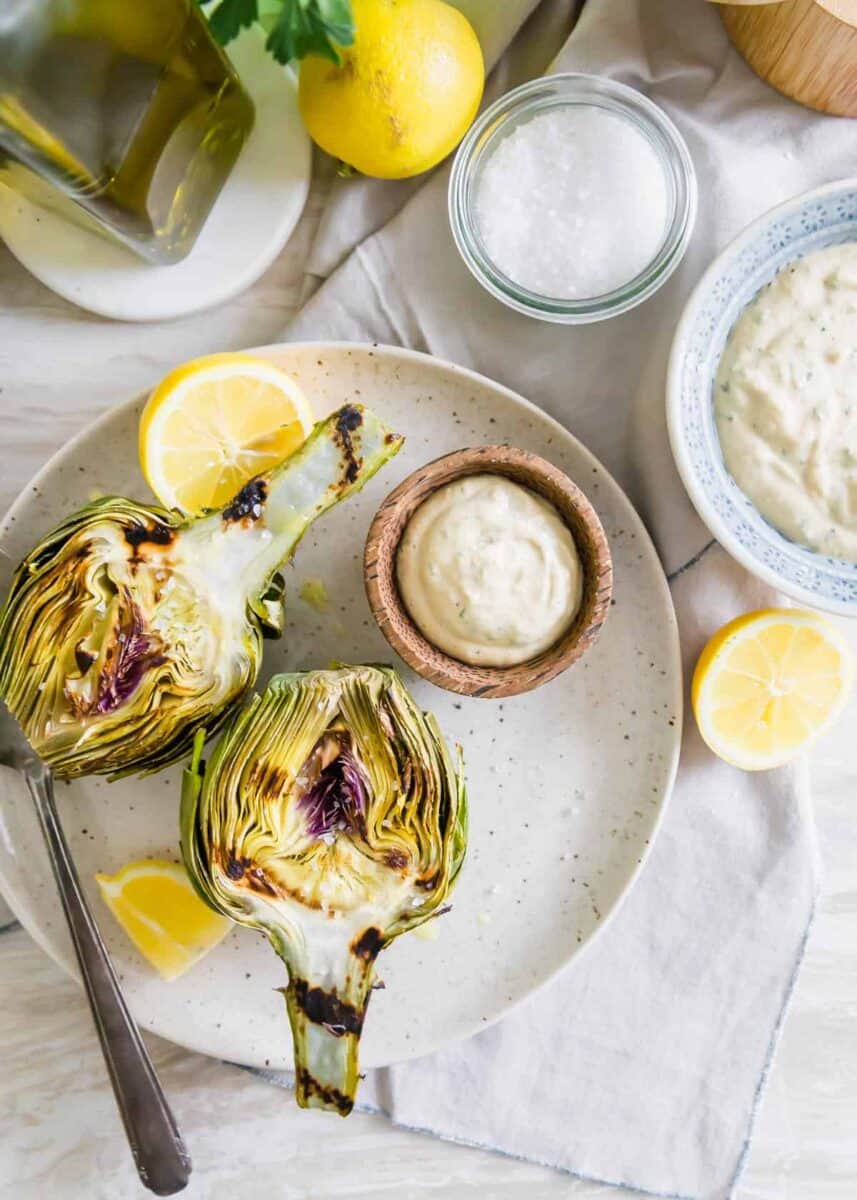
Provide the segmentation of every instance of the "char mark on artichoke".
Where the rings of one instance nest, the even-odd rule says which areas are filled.
[[[352,944],[352,950],[356,957],[366,962],[373,962],[384,945],[383,936],[379,930],[373,927],[368,927]]]
[[[358,476],[361,468],[361,461],[355,449],[355,444],[352,436],[362,423],[363,419],[361,409],[353,405],[345,405],[339,412],[337,417],[336,428],[337,439],[343,454],[345,467],[343,475],[343,486],[350,486]]]
[[[148,544],[164,547],[170,545],[176,533],[175,529],[155,517],[150,523],[131,521],[123,529],[124,538],[134,551],[138,551],[141,546]]]
[[[0,617],[0,694],[39,754],[61,778],[93,773],[117,775],[156,770],[190,753],[197,728],[217,729],[232,706],[254,682],[260,666],[262,639],[282,628],[283,586],[276,570],[292,553],[311,522],[361,486],[400,448],[401,442],[371,412],[349,405],[317,425],[305,443],[277,468],[247,484],[222,512],[182,521],[177,514],[115,496],[101,499],[69,517],[42,541],[19,566]]]
[[[295,1004],[311,1022],[324,1027],[333,1037],[339,1037],[347,1033],[359,1036],[362,1031],[365,1009],[358,1009],[355,1005],[341,999],[334,990],[329,991],[317,986],[310,986],[305,979],[297,979],[294,986]]]
[[[302,1107],[315,1107],[337,1112],[344,1117],[349,1115],[353,1108],[354,1098],[343,1094],[340,1090],[332,1086],[325,1086],[314,1077],[307,1068],[301,1067],[296,1069],[296,1094],[305,1098],[306,1102]]]
[[[466,844],[466,802],[460,758],[452,757],[433,717],[420,711],[393,669],[366,666],[278,676],[231,719],[206,767],[202,762],[203,734],[198,735],[193,761],[184,775],[181,816],[183,857],[198,892],[208,903],[237,922],[265,932],[288,969],[286,1003],[293,1034],[298,1104],[349,1112],[358,1082],[358,1046],[378,953],[396,937],[441,912],[463,862]]]
[[[224,509],[222,514],[224,521],[228,522],[245,520],[255,521],[263,515],[265,502],[267,495],[267,481],[261,477],[255,477],[242,487],[231,502]]]

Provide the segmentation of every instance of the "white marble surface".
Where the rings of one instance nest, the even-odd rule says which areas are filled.
[[[155,1040],[148,1039],[196,1164],[187,1196],[208,1200],[237,1195],[266,1195],[278,1200],[358,1200],[489,1197],[498,1200],[604,1199],[625,1194],[510,1159],[394,1129],[384,1119],[354,1113],[348,1120],[297,1111],[290,1096],[245,1073]],[[857,755],[852,744],[857,712],[857,699],[813,757],[816,811],[824,870],[823,897],[765,1097],[738,1200],[853,1200],[857,1192]],[[273,341],[298,305],[303,286],[302,267],[327,187],[328,174],[320,171],[298,232],[275,264],[249,293],[207,314],[153,327],[114,324],[89,317],[47,292],[0,246],[0,511],[6,507],[37,467],[74,432],[111,403],[146,387],[179,360],[217,350]],[[145,1194],[136,1182],[84,1000],[78,990],[19,929],[0,936],[0,1200],[123,1200]]]

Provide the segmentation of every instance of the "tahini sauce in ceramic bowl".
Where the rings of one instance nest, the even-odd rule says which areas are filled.
[[[555,644],[570,626],[579,609],[582,595],[582,566],[572,534],[554,507],[540,496],[503,475],[486,473],[458,479],[441,487],[419,506],[404,530],[397,557],[398,585],[407,610],[427,640],[458,661],[485,666],[508,666],[525,663]]]

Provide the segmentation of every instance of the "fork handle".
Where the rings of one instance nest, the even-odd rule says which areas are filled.
[[[144,1185],[157,1195],[166,1196],[180,1191],[187,1185],[191,1170],[191,1161],[136,1024],[125,1003],[112,964],[82,892],[57,813],[51,773],[41,765],[27,774],[27,781],[43,831],[110,1079],[139,1176]]]

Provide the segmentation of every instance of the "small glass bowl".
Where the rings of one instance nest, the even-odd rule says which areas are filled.
[[[636,90],[606,78],[570,73],[545,77],[516,88],[489,107],[472,126],[456,153],[449,184],[449,214],[454,239],[463,259],[477,280],[492,294],[511,308],[540,319],[565,324],[585,324],[624,313],[652,295],[669,277],[684,255],[695,222],[697,198],[696,178],[690,154],[680,133],[663,111]],[[480,238],[474,208],[480,173],[499,142],[538,113],[560,106],[599,107],[629,120],[654,148],[663,167],[667,191],[667,225],[662,243],[654,258],[639,274],[612,291],[591,298],[567,299],[537,294],[516,283],[493,263]]]

